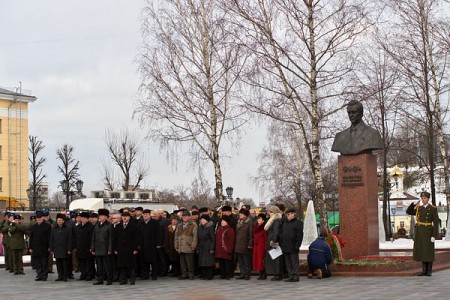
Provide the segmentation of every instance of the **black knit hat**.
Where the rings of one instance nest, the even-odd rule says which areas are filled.
[[[211,219],[209,215],[207,214],[203,214],[205,215],[201,215],[200,218],[200,219],[204,219],[209,222]]]
[[[239,211],[240,214],[243,214],[248,217],[250,214],[249,210],[245,209],[246,208],[241,208]]]
[[[221,210],[223,211],[221,212],[230,211],[231,212],[232,211],[232,207],[227,205],[223,206]]]

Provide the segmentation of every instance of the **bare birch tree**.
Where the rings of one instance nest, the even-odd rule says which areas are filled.
[[[148,137],[157,142],[166,150],[180,150],[180,144],[189,144],[194,163],[209,162],[214,166],[215,194],[217,201],[222,199],[223,190],[222,173],[222,145],[227,137],[232,143],[238,140],[240,130],[247,118],[238,102],[239,96],[239,77],[245,58],[240,46],[232,42],[238,32],[228,21],[229,16],[227,11],[221,10],[213,0],[165,0],[156,4],[152,1],[148,1],[143,13],[142,33],[143,37],[143,48],[138,60],[142,80],[141,91],[142,98],[135,111],[142,124],[149,125]]]
[[[112,164],[103,163],[103,177],[105,188],[108,190],[115,190],[116,186],[121,186],[124,191],[133,191],[137,189],[144,178],[148,175],[149,167],[143,156],[141,145],[136,134],[131,132],[125,128],[118,132],[111,129],[108,129],[105,134],[105,140],[109,155]],[[116,169],[120,170],[117,173]]]
[[[358,59],[359,60],[356,66],[355,89],[355,96],[365,101],[367,114],[365,114],[369,124],[378,130],[382,136],[383,146],[380,157],[382,167],[381,182],[379,182],[383,188],[383,210],[382,214],[385,231],[386,240],[389,240],[391,234],[390,225],[391,224],[387,214],[390,184],[387,168],[391,167],[388,157],[393,146],[393,141],[398,128],[399,116],[402,104],[405,100],[400,78],[401,76],[397,66],[387,53],[384,52],[374,39],[370,39],[367,44],[366,49],[366,54]]]
[[[449,192],[449,170],[447,150],[444,141],[444,116],[441,98],[444,92],[448,91],[449,83],[447,70],[449,66],[448,58],[450,51],[441,38],[450,30],[450,23],[448,17],[441,13],[443,1],[433,0],[418,0],[410,1],[403,0],[399,1],[387,1],[395,17],[389,18],[389,28],[381,43],[386,50],[401,68],[405,87],[409,97],[409,102],[412,107],[408,110],[407,115],[426,129],[428,161],[428,167],[431,185],[432,203],[436,206],[435,167],[437,160],[435,151],[437,143],[444,167],[445,189]]]
[[[43,172],[43,166],[46,160],[45,157],[42,157],[42,151],[45,147],[42,141],[35,136],[29,135],[29,159],[28,157],[29,164],[29,168],[31,175],[31,180],[29,188],[32,202],[31,209],[35,212],[38,205],[38,201],[43,193],[41,186],[46,175]]]
[[[67,191],[65,191],[66,201],[66,208],[69,208],[71,193],[71,189],[76,186],[76,182],[79,178],[79,172],[78,174],[79,166],[79,161],[74,158],[73,152],[74,150],[72,146],[65,144],[62,148],[57,150],[57,159],[59,159],[62,164],[57,167],[58,171],[68,183]]]
[[[336,127],[336,121],[331,119],[334,112],[343,106],[346,94],[345,79],[353,67],[354,58],[350,55],[350,51],[357,46],[358,39],[370,25],[367,14],[372,8],[369,1],[334,0],[324,1],[310,0],[298,1],[276,0],[269,1],[257,0],[234,0],[225,2],[225,6],[239,17],[237,22],[245,33],[246,40],[241,42],[254,51],[254,61],[250,64],[253,68],[247,71],[247,83],[255,89],[251,92],[259,92],[257,99],[251,97],[247,104],[253,111],[268,117],[294,126],[299,132],[307,163],[314,179],[316,194],[316,206],[319,210],[321,228],[328,228],[323,182],[321,149],[324,137],[329,137]]]

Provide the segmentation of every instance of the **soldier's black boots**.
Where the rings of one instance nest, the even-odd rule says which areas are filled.
[[[422,272],[416,276],[423,276],[427,274],[427,264],[426,262],[422,262]]]
[[[426,276],[432,276],[432,267],[433,263],[431,262],[427,262],[427,271],[425,275]]]

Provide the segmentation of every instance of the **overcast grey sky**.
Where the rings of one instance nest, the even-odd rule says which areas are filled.
[[[80,162],[80,174],[85,183],[84,194],[102,188],[101,177],[101,162],[108,157],[104,140],[105,129],[138,128],[137,122],[131,118],[136,101],[139,78],[136,65],[133,61],[140,43],[139,26],[140,11],[144,4],[143,0],[126,1],[100,0],[83,0],[71,1],[49,0],[32,1],[18,0],[12,1],[0,0],[2,13],[0,20],[0,87],[18,88],[20,80],[23,90],[29,90],[39,99],[29,107],[29,134],[38,136],[46,146],[44,154],[47,160],[44,170],[52,193],[58,190],[58,183],[62,178],[57,172],[56,150],[66,143],[74,146],[74,155]],[[257,156],[265,142],[265,132],[257,127],[247,131],[252,133],[243,135],[240,151],[228,151],[229,158],[223,164],[224,186],[233,186],[237,197],[253,198],[257,202],[263,198],[249,182],[249,176],[255,176],[257,167]],[[143,186],[160,189],[182,185],[189,186],[197,172],[188,170],[187,156],[180,156],[177,169],[171,168],[164,155],[159,153],[158,146],[146,141],[143,147],[151,168],[150,174]],[[204,170],[205,177],[212,183],[214,178],[210,166]],[[146,131],[139,129],[143,137]]]

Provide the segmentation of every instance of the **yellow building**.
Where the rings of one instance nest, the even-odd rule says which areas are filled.
[[[28,104],[35,101],[36,97],[29,95],[20,89],[8,89],[0,88],[0,200],[4,202],[4,207],[12,209],[16,208],[23,209],[28,207],[28,199],[26,191],[29,185],[28,180]]]

